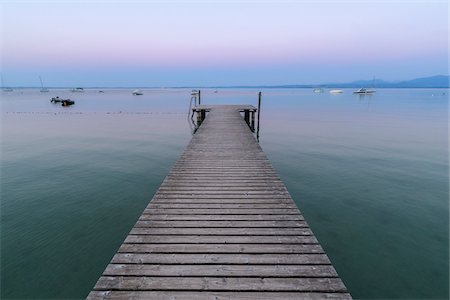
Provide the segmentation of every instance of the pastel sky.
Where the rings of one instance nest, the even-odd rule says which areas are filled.
[[[197,86],[220,85],[305,84],[349,81],[376,78],[388,80],[400,80],[448,73],[448,4],[447,0],[399,1],[355,1],[275,1],[94,1],[1,1],[1,69],[6,85],[17,86],[37,86],[41,74],[47,86]]]

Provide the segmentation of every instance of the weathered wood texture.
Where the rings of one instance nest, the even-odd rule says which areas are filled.
[[[201,106],[208,114],[181,157],[170,172],[98,281],[87,299],[351,299],[350,295],[280,179],[254,137],[240,112],[255,109],[250,106]]]

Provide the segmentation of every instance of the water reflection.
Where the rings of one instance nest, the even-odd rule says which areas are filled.
[[[361,104],[365,105],[369,108],[372,100],[373,95],[371,94],[357,94],[355,95],[358,99],[358,103]]]
[[[326,93],[312,93],[310,89],[263,89],[264,96],[261,117],[264,123],[259,133],[265,135],[260,144],[284,182],[339,273],[355,298],[445,298],[448,293],[448,91],[441,89],[379,89],[374,96],[355,97],[349,89],[337,97]],[[194,100],[186,115],[191,89],[146,89],[144,95],[137,99],[124,89],[109,89],[102,93],[92,89],[76,95],[76,106],[68,108],[51,105],[50,96],[75,97],[69,91],[52,89],[48,96],[36,90],[24,90],[2,95],[2,262],[2,298],[82,298],[86,296],[168,172],[189,141],[195,121],[192,111]],[[201,94],[207,104],[256,104],[256,89],[204,89]],[[360,270],[370,270],[363,277]],[[369,281],[376,288],[366,288]],[[187,131],[186,118],[192,128]]]

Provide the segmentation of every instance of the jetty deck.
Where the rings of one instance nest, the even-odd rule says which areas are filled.
[[[89,299],[283,299],[352,299],[349,293],[282,182],[256,140],[240,111],[254,108],[247,106],[203,106],[209,112],[180,158],[176,163],[88,296]]]

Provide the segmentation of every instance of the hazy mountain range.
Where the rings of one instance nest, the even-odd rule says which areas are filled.
[[[311,88],[316,87],[339,88],[359,88],[363,87],[370,88],[450,88],[449,82],[450,78],[448,75],[435,75],[437,76],[426,77],[403,81],[390,82],[379,79],[371,80],[361,80],[345,83],[336,83],[314,84],[283,85],[275,85],[253,86],[233,86],[236,87],[253,87],[276,88]]]
[[[426,77],[403,81],[391,82],[386,81],[382,80],[364,80],[356,81],[348,83],[334,83],[326,84],[327,87],[369,87],[392,88],[449,88],[449,81],[450,77],[447,75],[435,75],[437,76]]]
[[[437,75],[435,76],[425,77],[402,81],[386,81],[379,79],[361,80],[345,83],[335,83],[313,84],[270,85],[241,85],[225,86],[221,85],[211,86],[168,86],[165,88],[314,88],[318,87],[329,88],[360,88],[364,87],[369,88],[450,88],[449,82],[450,78],[449,75]],[[146,88],[143,86],[132,86],[124,87],[118,86],[114,88]],[[38,88],[35,86],[28,87],[24,86],[13,86],[13,88]],[[84,86],[87,88],[104,88],[101,86]],[[57,87],[50,86],[47,88],[74,88],[72,87]],[[161,88],[156,86],[147,86],[147,88]]]

